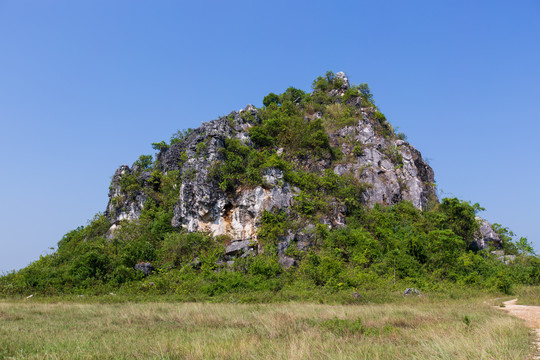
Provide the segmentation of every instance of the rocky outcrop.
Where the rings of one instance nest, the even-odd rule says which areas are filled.
[[[147,195],[141,190],[137,190],[129,192],[122,188],[121,179],[132,175],[136,181],[142,184],[151,176],[148,172],[142,172],[136,175],[136,171],[126,165],[121,165],[114,173],[109,190],[109,200],[105,214],[111,221],[114,227],[121,221],[126,220],[130,221],[138,219],[145,203],[147,199]],[[133,168],[137,170],[135,165]]]
[[[151,263],[145,262],[138,262],[134,267],[135,270],[140,271],[146,276],[150,274],[151,274],[154,269]]]
[[[269,169],[264,176],[265,181],[271,188],[259,186],[252,189],[238,189],[233,199],[218,188],[217,184],[208,183],[206,171],[202,169],[191,182],[182,184],[179,202],[175,208],[172,222],[175,227],[183,226],[189,231],[208,231],[216,235],[228,235],[234,238],[243,239],[256,239],[257,223],[264,211],[283,209],[288,209],[292,204],[294,196],[298,194],[298,190],[293,188],[287,183],[282,181],[283,173],[277,169]]]
[[[488,249],[490,245],[496,248],[502,248],[502,241],[500,235],[494,231],[492,224],[485,220],[478,217],[475,218],[479,223],[479,230],[476,236],[472,245],[478,249]]]
[[[376,132],[372,119],[369,115],[371,109],[366,109],[362,120],[356,125],[343,128],[333,136],[333,141],[342,143],[341,150],[345,154],[353,157],[352,161],[338,165],[334,168],[334,172],[340,176],[351,172],[362,181],[370,185],[364,193],[364,202],[370,205],[376,204],[391,205],[404,200],[410,201],[414,206],[420,209],[425,209],[430,201],[436,201],[434,173],[430,166],[422,158],[420,152],[404,141],[385,137]],[[355,139],[351,143],[350,139]]]
[[[185,134],[184,138],[159,152],[156,159],[160,172],[165,173],[176,170],[182,173],[178,199],[174,208],[172,226],[184,228],[189,231],[206,231],[218,235],[226,235],[238,240],[229,246],[242,246],[242,253],[246,252],[245,247],[257,239],[257,231],[263,211],[281,210],[289,212],[300,190],[285,181],[283,172],[276,168],[266,168],[263,173],[264,185],[252,187],[239,187],[232,193],[223,191],[212,176],[215,166],[223,160],[223,149],[228,138],[239,139],[246,146],[254,146],[247,130],[261,121],[257,109],[249,104],[245,109],[203,124],[198,128]],[[375,204],[392,205],[406,199],[419,209],[425,209],[431,201],[436,201],[433,170],[422,158],[421,153],[405,141],[397,139],[388,123],[374,108],[363,108],[361,103],[354,97],[348,102],[355,107],[359,118],[355,123],[330,132],[330,140],[333,147],[341,149],[343,160],[321,159],[315,160],[307,158],[293,160],[294,164],[314,172],[321,172],[330,169],[337,175],[351,175],[366,186],[361,200],[371,207]],[[117,224],[122,220],[137,220],[147,198],[144,190],[150,174],[123,165],[113,175],[106,214],[113,223]],[[331,227],[345,226],[347,209],[343,203],[334,202],[329,204],[329,212],[318,221]],[[303,229],[292,235],[287,245],[280,252],[280,259],[284,266],[294,266],[294,259],[285,256],[284,251],[293,240],[299,248],[309,246],[308,236]],[[328,92],[338,103],[350,86],[345,73],[337,73],[341,85]],[[127,176],[135,176],[142,185],[141,189],[130,193],[121,188],[122,179]],[[305,118],[309,122],[323,115],[317,112]],[[277,154],[285,156],[282,149],[278,149]]]

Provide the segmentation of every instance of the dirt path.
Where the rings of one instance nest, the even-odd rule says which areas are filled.
[[[527,326],[535,330],[537,335],[536,345],[537,349],[536,359],[540,359],[540,306],[517,305],[517,299],[513,299],[502,303],[506,306],[499,308],[506,311],[512,315],[525,320]]]

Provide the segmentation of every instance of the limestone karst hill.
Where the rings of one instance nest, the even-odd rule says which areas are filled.
[[[200,231],[229,236],[233,241],[256,242],[258,230],[264,211],[282,211],[297,219],[305,217],[296,228],[287,235],[288,241],[303,236],[317,224],[325,224],[332,228],[346,225],[346,218],[351,209],[363,205],[393,205],[405,200],[422,211],[438,203],[433,170],[422,158],[420,152],[395,133],[383,114],[378,111],[367,88],[351,87],[344,73],[340,72],[318,83],[313,94],[307,94],[291,88],[280,98],[269,99],[267,108],[258,109],[251,105],[227,116],[203,124],[198,128],[187,132],[169,146],[162,146],[156,157],[155,171],[165,175],[174,170],[179,190],[173,208],[172,227],[185,229],[190,232]],[[122,166],[115,172],[112,182],[106,214],[113,225],[112,231],[124,220],[137,220],[153,191],[154,180],[151,169],[144,169],[136,162],[132,167]],[[323,186],[314,189],[298,180],[298,176],[326,176],[337,185],[344,179],[358,188],[356,198],[351,200]],[[232,156],[227,151],[236,145],[244,151],[233,181],[223,178]],[[253,152],[263,158],[255,169],[244,168]],[[134,178],[140,186],[133,191],[123,186],[126,177]],[[302,208],[306,196],[311,203],[316,198],[321,198],[325,205]],[[321,144],[314,144],[309,139],[318,137]],[[280,134],[280,127],[288,130],[291,134]],[[498,242],[496,237],[489,239],[494,243]],[[488,246],[481,240],[482,247]]]
[[[285,288],[340,290],[390,286],[400,280],[419,287],[444,281],[509,291],[513,282],[532,283],[540,279],[538,261],[525,239],[514,241],[512,232],[499,225],[492,225],[476,216],[482,207],[457,199],[437,199],[433,170],[401,132],[397,134],[377,106],[367,84],[351,85],[345,73],[329,73],[314,80],[311,94],[292,87],[281,94],[268,94],[259,108],[251,105],[193,129],[179,131],[168,141],[154,142],[155,156],[143,155],[131,166],[120,166],[112,178],[106,212],[98,215],[86,226],[67,233],[60,241],[56,252],[41,258],[26,268],[1,278],[0,291],[15,294],[30,289],[44,292],[124,290],[180,294],[206,297],[238,291],[271,291],[278,293]]]

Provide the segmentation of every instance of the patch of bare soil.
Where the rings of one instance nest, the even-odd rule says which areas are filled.
[[[536,340],[537,352],[536,359],[540,359],[540,306],[517,305],[517,299],[513,299],[502,303],[506,306],[499,308],[507,312],[512,315],[524,320],[527,326],[535,330],[537,336]]]

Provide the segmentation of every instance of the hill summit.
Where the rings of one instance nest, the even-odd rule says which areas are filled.
[[[317,80],[314,93],[308,94],[292,87],[279,97],[272,94],[265,98],[266,108],[258,109],[251,105],[173,137],[171,144],[155,144],[159,151],[152,169],[138,161],[132,167],[122,166],[115,172],[112,182],[106,214],[114,225],[119,225],[121,221],[138,219],[148,198],[160,202],[155,190],[160,177],[173,173],[177,180],[178,196],[175,200],[172,226],[190,231],[208,231],[215,235],[227,235],[236,240],[256,240],[258,227],[264,211],[283,211],[298,218],[306,217],[303,225],[312,226],[318,222],[334,227],[345,225],[347,213],[362,205],[394,205],[405,199],[419,209],[426,209],[430,202],[437,202],[433,170],[422,158],[421,153],[395,133],[383,114],[377,110],[367,86],[351,87],[344,72]],[[347,194],[343,186],[350,187]]]

